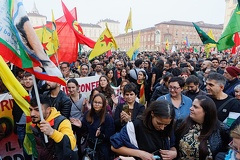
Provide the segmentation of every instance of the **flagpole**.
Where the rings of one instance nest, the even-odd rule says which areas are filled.
[[[32,73],[32,76],[34,88],[35,93],[38,107],[41,120],[42,122],[44,120],[43,113],[42,114],[42,109],[39,97],[39,94],[36,82],[36,79],[34,75]],[[44,137],[45,143],[48,143],[48,138],[46,134],[44,134]]]

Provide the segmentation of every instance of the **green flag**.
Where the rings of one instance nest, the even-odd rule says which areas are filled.
[[[218,43],[217,47],[219,51],[228,49],[234,46],[233,36],[236,32],[240,32],[240,12],[239,5],[237,5],[227,25],[218,42]]]
[[[199,26],[198,26],[194,23],[192,22],[196,30],[197,31],[200,38],[204,45],[205,44],[212,43],[216,44],[218,42],[216,42],[211,38],[202,30],[201,30]]]

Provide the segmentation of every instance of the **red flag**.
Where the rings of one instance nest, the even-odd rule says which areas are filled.
[[[63,11],[67,22],[70,27],[74,32],[76,37],[77,37],[78,41],[80,44],[84,44],[90,47],[90,48],[94,48],[94,46],[96,42],[95,42],[87,37],[83,35],[83,32],[81,26],[79,24],[69,11],[63,2],[62,3]]]
[[[110,50],[108,51],[107,52],[106,57],[108,58],[112,55],[112,51]]]
[[[236,32],[234,36],[234,41],[235,45],[233,47],[231,52],[232,54],[236,54],[236,49],[240,44],[240,38],[238,32]]]

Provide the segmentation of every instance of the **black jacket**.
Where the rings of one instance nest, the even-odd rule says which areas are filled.
[[[120,112],[121,113],[123,109],[123,105],[125,104],[119,104],[116,108],[114,116],[114,120],[115,128],[117,132],[120,131],[123,126],[125,126],[126,123],[125,122],[121,122]],[[137,116],[142,114],[145,108],[144,105],[140,104],[136,102],[134,104],[133,112],[131,118],[132,121],[136,119]]]
[[[62,115],[69,119],[72,105],[72,103],[70,99],[64,92],[60,90],[57,96],[54,101],[51,101],[51,107],[55,107],[59,112],[60,110],[61,115]],[[42,95],[47,96],[51,99],[50,92],[51,94],[51,91],[47,91]]]
[[[150,102],[154,101],[159,97],[161,96],[169,93],[169,89],[163,84],[161,84],[161,85],[157,87],[154,91],[150,100]]]

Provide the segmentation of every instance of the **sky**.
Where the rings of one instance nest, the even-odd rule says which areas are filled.
[[[75,7],[77,8],[78,18],[78,22],[83,23],[90,23],[95,24],[101,20],[109,18],[109,19],[114,20],[120,22],[120,33],[124,33],[124,29],[131,7],[132,9],[132,20],[133,30],[138,30],[154,26],[154,25],[164,21],[176,20],[193,22],[204,21],[205,23],[216,24],[224,24],[225,4],[225,0],[63,0],[63,1],[69,10],[73,9]],[[23,0],[24,5],[27,12],[29,12],[32,10],[34,1],[40,14],[47,16],[47,20],[51,21],[51,9],[53,9],[55,18],[56,19],[63,15],[61,0]]]

